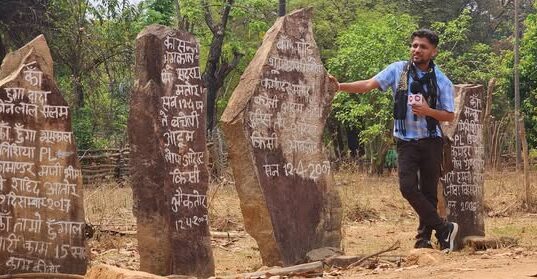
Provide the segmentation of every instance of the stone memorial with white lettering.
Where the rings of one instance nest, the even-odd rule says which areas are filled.
[[[55,83],[53,73],[53,62],[45,38],[41,35],[17,51],[9,54],[5,57],[0,70],[0,274],[37,273],[58,273],[85,274],[87,259],[84,237],[84,220],[82,178],[73,134],[71,128],[71,111]]]
[[[312,32],[312,9],[300,9],[280,18],[266,34],[262,45],[245,71],[224,112],[221,121],[229,149],[230,160],[240,201],[246,231],[257,241],[264,265],[290,265],[303,261],[309,251],[322,247],[340,247],[342,210],[340,199],[335,189],[330,164],[324,152],[322,139],[325,122],[329,114],[332,100],[336,91],[336,85],[330,81],[321,60]]]
[[[136,81],[131,100],[128,127],[129,140],[131,147],[132,184],[135,202],[134,209],[137,220],[137,234],[140,256],[140,270],[160,275],[178,274],[205,277],[214,275],[214,266],[209,229],[207,195],[208,181],[206,141],[206,94],[202,85],[199,64],[199,44],[192,35],[186,32],[159,25],[152,25],[145,28],[136,38]]]
[[[444,206],[440,211],[446,211],[447,220],[459,223],[459,231],[456,241],[456,247],[462,248],[464,237],[471,236],[485,236],[483,200],[484,172],[484,156],[482,115],[484,106],[483,98],[484,94],[483,86],[477,85],[455,85],[455,120],[442,126],[443,131],[452,140],[451,151],[453,170],[447,173],[439,180],[443,191],[439,191],[439,195],[444,195],[439,199],[444,199],[440,204]]]

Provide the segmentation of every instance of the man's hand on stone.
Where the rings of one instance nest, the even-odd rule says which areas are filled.
[[[416,104],[412,106],[412,110],[415,115],[420,116],[430,116],[430,113],[432,109],[429,106],[427,102],[423,102],[420,104]]]
[[[328,77],[330,81],[336,83],[337,85],[337,89],[339,92],[340,88],[339,83],[337,79],[337,78],[330,74],[328,74]]]

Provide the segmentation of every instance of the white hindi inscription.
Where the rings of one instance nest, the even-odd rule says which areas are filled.
[[[48,209],[68,213],[71,207],[71,200],[66,198],[56,199],[45,197],[38,197],[32,196],[18,195],[12,191],[7,194],[0,194],[0,205],[5,205],[23,209],[33,209],[37,210],[42,209]]]
[[[37,63],[35,61],[25,65],[25,69],[23,70],[24,80],[28,82],[33,86],[36,87],[41,88],[42,84],[42,82],[43,72],[42,72],[36,68],[35,64]]]
[[[312,55],[313,54],[313,50],[310,43],[304,41],[304,39],[300,39],[300,41],[294,41],[287,36],[286,35],[282,35],[279,39],[276,45],[278,50],[280,50],[287,53],[298,54],[300,58],[301,57],[304,58]]]
[[[271,117],[272,119],[272,113],[263,113],[259,110],[254,111],[256,112],[249,112],[249,126],[255,129],[259,127],[263,127],[268,128],[272,127],[272,122]]]
[[[200,79],[201,78],[200,69],[199,67],[194,67],[190,68],[177,68],[176,71],[178,80],[180,80],[186,82],[192,78],[196,79]]]
[[[164,41],[164,45],[167,51],[168,50],[174,50],[179,52],[184,53],[184,52],[197,54],[199,52],[198,48],[199,49],[197,45],[192,46],[192,43],[168,35]]]
[[[174,79],[173,78],[172,66],[166,65],[164,69],[162,69],[161,74],[161,79],[163,84],[167,85],[172,83]]]
[[[174,217],[174,224],[177,231],[192,229],[199,226],[208,224],[208,218],[206,214],[207,204],[207,196],[201,193],[197,188],[203,189],[204,185],[200,185],[203,176],[205,150],[196,150],[196,137],[205,132],[199,128],[204,127],[204,91],[201,85],[201,74],[199,66],[193,64],[199,59],[199,49],[197,43],[191,42],[167,35],[163,41],[164,50],[162,76],[163,83],[167,85],[165,92],[161,97],[161,107],[159,111],[160,124],[163,129],[164,147],[164,160],[167,166],[169,176],[175,190],[170,200],[170,209]]]
[[[457,122],[457,132],[453,137],[453,143],[451,147],[451,151],[453,159],[454,170],[444,175],[441,179],[445,186],[444,193],[448,200],[447,203],[448,209],[462,212],[466,211],[475,212],[480,206],[480,200],[483,194],[482,189],[483,181],[484,158],[484,147],[482,147],[483,135],[482,137],[483,126],[480,122],[482,111],[482,102],[478,94],[471,94],[468,98],[467,104],[463,105],[462,119]],[[451,200],[458,199],[462,197],[469,197],[470,201]]]
[[[172,210],[175,213],[179,212],[180,208],[183,207],[190,209],[201,206],[206,208],[208,207],[207,202],[207,195],[201,195],[197,190],[193,190],[191,194],[183,193],[182,188],[177,188],[171,200]]]
[[[4,261],[0,270],[11,272],[46,272],[55,273],[60,272],[62,266],[58,260],[70,258],[75,259],[85,259],[86,251],[83,245],[83,234],[84,222],[49,218],[53,216],[73,216],[74,202],[79,201],[80,195],[76,182],[82,175],[81,170],[71,165],[65,167],[62,161],[57,160],[72,156],[75,152],[57,148],[58,144],[64,147],[73,144],[73,133],[69,132],[45,129],[34,129],[40,127],[41,119],[46,123],[52,120],[64,120],[70,117],[68,106],[49,104],[51,100],[57,101],[50,90],[41,88],[48,85],[44,75],[35,61],[23,66],[21,78],[24,87],[10,86],[3,88],[1,93],[5,93],[0,100],[0,166],[0,253]],[[25,116],[31,117],[8,122],[1,114],[15,115],[14,119]],[[76,246],[77,241],[83,246]],[[42,239],[43,235],[49,238]]]
[[[178,168],[174,169],[174,171],[168,174],[172,175],[172,180],[174,184],[183,184],[190,183],[194,184],[200,182],[200,171],[197,166],[198,165],[194,165],[193,170],[189,171],[182,171]]]
[[[276,51],[268,56],[267,65],[268,69],[259,80],[259,86],[252,99],[249,111],[245,113],[248,127],[251,129],[249,138],[253,148],[265,152],[273,152],[281,147],[285,158],[292,154],[306,155],[309,157],[320,152],[323,147],[317,142],[319,126],[315,124],[323,117],[323,112],[317,92],[321,87],[319,82],[320,78],[311,78],[325,72],[323,65],[317,62],[316,58],[312,56],[314,53],[313,44],[303,39],[296,39],[286,35],[281,35],[276,44]],[[330,163],[326,161],[313,161],[304,159],[293,162],[276,162],[263,164],[260,170],[266,177],[297,176],[306,179],[317,180],[330,173]],[[303,73],[303,77],[297,74],[298,80],[289,76],[296,76],[291,72]],[[282,72],[287,72],[284,76]]]
[[[274,109],[276,108],[278,103],[278,99],[276,98],[271,98],[266,95],[267,94],[261,94],[263,95],[258,95],[253,97],[253,100],[255,104],[260,105],[266,107],[270,109]]]
[[[10,141],[11,139],[10,130],[11,132],[11,127],[8,123],[1,121],[0,122],[0,141]]]
[[[277,136],[274,132],[269,136],[265,136],[261,135],[259,131],[253,131],[251,137],[250,135],[251,142],[254,148],[262,149],[275,150],[278,146]]]
[[[269,65],[273,67],[277,71],[284,71],[288,72],[293,71],[311,74],[319,74],[324,72],[324,67],[322,64],[318,64],[316,60],[312,57],[308,58],[308,61],[300,60],[286,59],[272,56],[274,57],[269,57]]]
[[[176,231],[192,229],[192,228],[197,227],[203,225],[207,225],[208,223],[208,216],[209,215],[205,214],[203,216],[199,216],[193,215],[195,216],[181,218],[175,221],[176,229]]]
[[[194,53],[188,53],[174,52],[166,51],[165,54],[164,59],[164,63],[169,64],[179,64],[194,63],[194,60],[196,56]]]
[[[4,88],[7,97],[9,101],[8,102],[8,103],[12,103],[16,101],[22,101],[25,94],[26,89],[24,88],[20,88],[16,87],[18,88]]]
[[[323,175],[328,175],[331,170],[329,161],[315,162],[304,162],[300,159],[296,164],[290,163],[283,163],[283,165],[276,163],[263,164],[264,175],[268,177],[277,177],[281,175],[288,176],[294,176],[296,175],[301,177],[310,179],[315,180],[319,179]],[[279,172],[281,168],[284,172]]]

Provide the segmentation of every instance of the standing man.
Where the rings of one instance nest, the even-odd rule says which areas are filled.
[[[437,55],[438,35],[432,31],[425,29],[421,29],[411,34],[411,60],[396,62],[390,65],[371,79],[357,81],[349,83],[338,83],[339,90],[351,93],[365,93],[375,89],[385,91],[389,88],[393,90],[394,108],[393,112],[394,120],[394,129],[393,134],[396,140],[398,156],[398,169],[400,189],[403,196],[415,210],[419,217],[418,233],[416,239],[415,248],[432,248],[430,239],[434,229],[441,249],[447,252],[453,251],[454,240],[458,231],[458,223],[448,222],[440,218],[437,212],[437,186],[441,173],[442,151],[442,136],[438,121],[452,121],[454,117],[454,90],[451,81],[433,64],[433,58]]]

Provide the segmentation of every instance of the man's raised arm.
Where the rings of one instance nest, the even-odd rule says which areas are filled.
[[[372,78],[371,79],[365,80],[361,80],[349,83],[338,83],[338,88],[340,91],[344,91],[350,93],[366,93],[374,89],[380,88],[380,85],[378,81]]]

